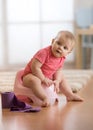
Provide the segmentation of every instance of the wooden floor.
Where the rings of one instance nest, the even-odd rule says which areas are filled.
[[[62,96],[62,99],[61,97],[59,103],[50,107],[46,108],[41,108],[43,109],[39,112],[35,113],[27,113],[15,112],[11,112],[7,109],[8,110],[3,109],[3,111],[0,107],[0,130],[93,130],[93,80],[91,80],[87,85],[87,86],[82,89],[78,94],[82,96],[84,98],[84,102],[72,102],[66,103]]]

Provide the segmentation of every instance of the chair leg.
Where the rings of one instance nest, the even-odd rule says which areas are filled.
[[[91,59],[90,63],[91,61],[90,65],[90,69],[93,69],[93,48],[91,48]]]
[[[87,65],[86,67],[87,58],[86,60],[87,54],[87,48],[82,48],[83,58],[83,69],[86,69]]]

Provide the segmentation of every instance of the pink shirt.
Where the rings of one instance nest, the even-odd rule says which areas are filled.
[[[54,57],[52,53],[51,52],[51,46],[49,46],[47,47],[42,49],[37,52],[30,61],[27,65],[24,71],[24,72],[23,76],[29,73],[31,73],[31,63],[33,58],[35,58],[39,60],[42,64],[42,65],[41,69],[44,75],[49,78],[52,78],[54,73],[61,67],[62,67],[64,63],[65,57],[59,58]]]

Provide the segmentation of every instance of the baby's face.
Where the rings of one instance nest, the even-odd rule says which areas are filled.
[[[72,50],[73,49],[73,45],[71,40],[69,39],[65,39],[65,38],[63,35],[62,37],[60,36],[58,37],[56,37],[56,38],[52,40],[52,52],[54,56],[58,58],[67,56]]]

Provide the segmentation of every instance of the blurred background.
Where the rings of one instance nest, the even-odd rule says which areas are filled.
[[[58,31],[63,30],[67,30],[71,31],[74,35],[76,35],[76,31],[78,28],[85,29],[93,28],[93,0],[62,0],[0,0],[0,70],[5,69],[13,69],[17,67],[24,67],[26,64],[37,50],[43,47],[45,47],[51,44],[51,40],[55,37]],[[88,35],[83,34],[82,39],[82,47],[81,45],[82,51],[82,65],[83,63],[82,69],[92,69],[93,67],[93,39],[92,34]],[[76,54],[75,49],[67,58],[65,64],[67,68],[72,69],[81,69],[80,67],[76,67],[76,61],[78,57],[76,59]]]

